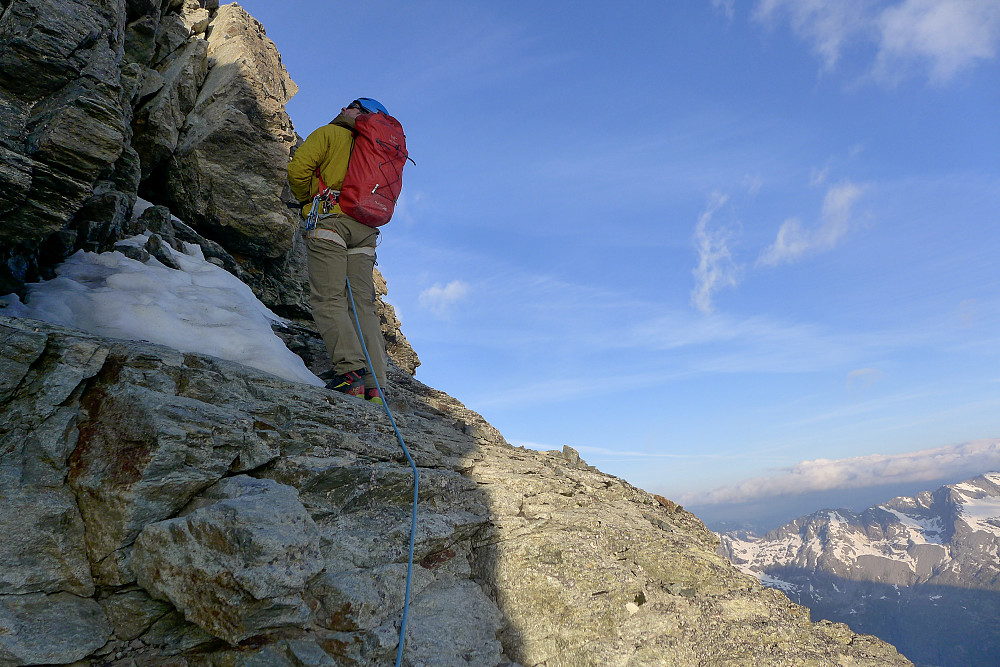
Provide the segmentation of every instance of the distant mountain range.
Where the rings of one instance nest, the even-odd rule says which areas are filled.
[[[809,607],[815,620],[824,619],[847,623],[856,632],[873,634],[893,644],[917,665],[941,667],[997,667],[1000,663],[1000,473],[993,472],[911,497],[900,497],[858,513],[842,510],[823,510],[791,522],[761,537],[736,533],[722,534],[720,550],[740,569],[759,578],[765,585],[782,590],[794,601]]]

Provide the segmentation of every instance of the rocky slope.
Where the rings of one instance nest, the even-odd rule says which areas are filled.
[[[412,479],[385,416],[377,407],[222,360],[0,316],[0,665],[385,665],[393,661],[402,606]],[[126,249],[136,261],[169,260],[163,245],[197,244],[206,258],[246,281],[269,308],[298,320],[286,340],[317,373],[324,369],[308,317],[298,224],[283,204],[284,165],[296,137],[282,105],[295,90],[263,28],[237,6],[190,0],[0,0],[0,293],[21,292],[75,250],[110,251],[121,237],[149,231],[146,247]],[[383,327],[393,360],[389,390],[398,423],[420,469],[421,487],[414,584],[405,665],[550,665],[909,665],[893,647],[837,624],[809,622],[807,611],[737,570],[716,553],[717,540],[697,519],[674,504],[590,468],[571,450],[544,453],[513,448],[483,418],[411,377],[417,362],[390,307],[382,303]],[[138,194],[156,204],[134,221],[130,213]]]
[[[195,665],[389,664],[394,653],[405,578],[411,474],[378,407],[314,387],[290,383],[236,364],[141,343],[106,340],[32,321],[4,319],[0,323],[3,343],[0,432],[0,531],[9,538],[0,544],[0,664]],[[390,388],[398,423],[420,469],[421,489],[414,590],[406,657],[407,665],[674,665],[908,665],[891,646],[837,624],[809,622],[808,611],[739,572],[714,551],[718,541],[697,519],[677,506],[588,467],[572,450],[544,453],[510,447],[489,424],[454,400],[395,369]]]
[[[856,630],[875,634],[895,644],[919,664],[965,667],[994,664],[1000,645],[1000,630],[995,622],[1000,613],[1000,474],[993,473],[910,497],[900,497],[857,514],[844,510],[819,512],[790,523],[760,539],[723,535],[720,550],[745,572],[758,576],[764,583],[787,593],[793,600],[809,606],[816,617],[846,622]]]

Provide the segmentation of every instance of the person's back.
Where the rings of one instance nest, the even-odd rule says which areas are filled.
[[[308,218],[313,206],[322,207],[315,212],[316,226],[306,232],[311,305],[313,316],[329,353],[336,376],[327,384],[328,388],[378,402],[382,400],[370,374],[374,374],[380,386],[386,387],[385,344],[375,306],[376,297],[373,276],[379,231],[347,216],[332,195],[316,201],[317,194],[339,192],[345,179],[354,142],[354,124],[359,115],[366,113],[387,113],[381,104],[369,98],[360,98],[349,105],[329,124],[314,131],[298,149],[288,166],[288,178],[293,196],[304,204],[302,214]],[[350,310],[352,305],[360,323],[361,333],[359,338]],[[354,297],[353,305],[349,301],[347,287],[348,280]],[[371,359],[372,368],[368,368],[364,349]]]

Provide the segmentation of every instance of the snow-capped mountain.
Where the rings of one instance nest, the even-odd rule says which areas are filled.
[[[759,578],[766,585],[783,591],[792,599],[811,608],[814,617],[849,623],[854,630],[874,634],[893,643],[916,664],[967,667],[1000,664],[1000,530],[1000,473],[991,473],[910,497],[899,497],[859,513],[842,510],[824,510],[796,520],[761,537],[721,535],[720,551],[742,570]]]

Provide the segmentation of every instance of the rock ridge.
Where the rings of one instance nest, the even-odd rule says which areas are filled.
[[[394,658],[405,579],[412,477],[384,414],[375,406],[218,359],[138,342],[106,339],[30,320],[0,318],[2,382],[0,386],[0,527],[16,539],[0,568],[0,627],[0,664],[187,665],[379,665]],[[486,421],[457,401],[393,367],[389,390],[398,425],[421,471],[421,488],[412,603],[405,665],[462,665],[910,665],[891,646],[835,623],[810,623],[808,611],[741,573],[715,552],[718,541],[690,512],[588,466],[575,451],[540,452],[512,447]]]

